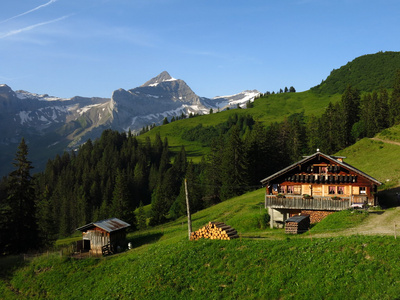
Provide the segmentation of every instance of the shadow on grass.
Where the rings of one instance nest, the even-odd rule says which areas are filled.
[[[127,238],[127,242],[131,242],[133,247],[133,248],[137,248],[143,245],[147,244],[151,244],[156,242],[160,240],[160,239],[163,235],[163,233],[154,233],[150,234],[145,234],[138,236],[129,237]]]
[[[386,212],[384,211],[375,211],[371,210],[367,212],[370,214],[376,214],[381,215]]]
[[[400,187],[397,187],[393,188],[378,192],[377,197],[378,195],[378,199],[379,205],[383,208],[388,208],[395,207],[400,205]]]
[[[8,256],[4,256],[0,257],[0,278],[6,279],[11,277],[14,271],[26,265],[27,263],[24,259],[22,255],[10,255]]]

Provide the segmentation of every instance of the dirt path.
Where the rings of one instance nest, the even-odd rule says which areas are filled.
[[[400,146],[400,142],[390,141],[392,140],[386,140],[377,138],[373,137],[375,138],[370,138],[371,140],[378,141],[386,143]]]
[[[370,213],[366,220],[356,227],[337,232],[318,233],[313,236],[317,237],[344,236],[353,235],[357,234],[364,235],[395,235],[395,223],[396,225],[396,234],[400,237],[400,207],[396,207],[382,212],[370,212]]]
[[[345,233],[354,234],[379,235],[394,235],[394,227],[396,223],[396,227],[397,235],[400,235],[400,207],[396,207],[386,211],[377,213],[371,212],[368,218],[361,224],[357,227],[345,230]]]

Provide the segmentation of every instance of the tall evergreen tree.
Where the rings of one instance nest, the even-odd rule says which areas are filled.
[[[353,139],[351,133],[353,125],[359,120],[359,115],[360,95],[359,91],[355,88],[349,85],[348,85],[345,91],[342,96],[341,100],[342,114],[343,130],[342,137],[343,147],[347,147],[353,143]]]
[[[115,181],[115,185],[112,198],[111,209],[113,216],[125,221],[129,223],[134,229],[135,222],[135,218],[133,209],[132,204],[132,196],[130,193],[126,176],[124,172],[118,169]]]
[[[58,230],[57,226],[53,212],[53,204],[49,194],[49,190],[46,185],[43,192],[39,195],[38,200],[36,207],[37,220],[38,224],[39,236],[41,245],[48,246],[52,244],[57,238]]]
[[[344,141],[343,134],[342,111],[339,103],[332,104],[330,101],[327,108],[323,114],[320,119],[319,126],[319,132],[324,133],[324,137],[319,141],[321,142],[320,149],[322,152],[331,154],[336,152],[344,147],[343,142]]]
[[[251,185],[258,185],[261,179],[266,177],[267,175],[272,174],[272,170],[270,166],[269,148],[269,143],[266,129],[264,127],[261,123],[257,122],[247,138],[246,141],[248,160],[248,172]]]
[[[142,201],[140,201],[140,202],[137,214],[136,215],[136,220],[137,228],[138,230],[142,230],[146,228],[147,226],[146,217]]]
[[[381,89],[378,101],[377,122],[378,130],[380,131],[384,129],[389,127],[389,117],[390,119],[389,112],[389,107],[388,105],[389,101],[389,97],[388,93],[386,89]]]
[[[204,170],[205,175],[204,175],[206,187],[206,191],[204,199],[207,205],[215,204],[221,201],[220,194],[222,175],[222,156],[224,148],[224,140],[222,134],[218,138],[213,140],[211,144],[210,151],[207,156],[207,161],[205,171]]]
[[[316,116],[312,115],[307,119],[306,126],[306,131],[307,141],[306,152],[310,154],[314,153],[318,149],[321,147],[320,138],[321,138],[321,134],[319,130],[319,120]]]
[[[400,123],[400,70],[398,70],[396,74],[395,81],[393,87],[393,91],[390,100],[390,108],[389,106],[390,114],[390,125],[392,126]]]
[[[244,145],[240,137],[238,128],[235,124],[232,128],[227,144],[223,153],[222,164],[222,175],[221,198],[225,200],[234,196],[236,196],[244,192],[248,184],[247,161],[246,155],[244,149]]]
[[[8,194],[7,201],[10,209],[9,224],[13,233],[11,236],[9,243],[9,250],[13,252],[22,252],[34,248],[38,246],[38,232],[35,208],[35,194],[34,187],[30,171],[33,167],[28,159],[28,148],[23,137],[20,144],[19,144],[14,163],[15,169],[14,171],[10,173],[8,183]]]

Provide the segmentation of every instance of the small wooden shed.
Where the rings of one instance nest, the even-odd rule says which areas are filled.
[[[109,219],[103,220],[87,224],[77,229],[82,232],[82,239],[81,243],[78,243],[78,250],[88,251],[93,255],[101,255],[106,253],[114,252],[118,247],[125,247],[126,241],[126,229],[131,225],[117,218],[111,218]]]

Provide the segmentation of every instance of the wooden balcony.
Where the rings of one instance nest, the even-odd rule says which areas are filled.
[[[286,195],[285,198],[278,197],[274,195],[265,195],[265,207],[271,207],[277,209],[300,209],[337,211],[349,209],[353,203],[350,197],[343,197],[339,200],[334,200],[330,197],[315,197],[315,195],[313,199],[306,199],[301,196],[289,195],[291,196]]]

